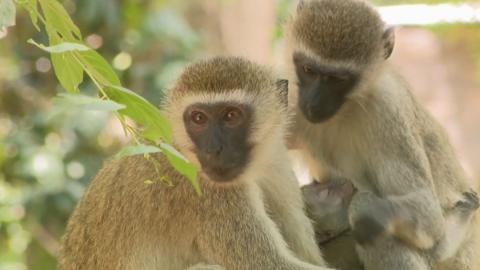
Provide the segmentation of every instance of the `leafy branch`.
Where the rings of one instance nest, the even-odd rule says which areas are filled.
[[[51,54],[50,55],[55,74],[60,83],[70,94],[61,94],[56,99],[63,99],[68,102],[113,112],[121,123],[125,132],[133,138],[137,145],[121,150],[120,155],[144,154],[148,160],[152,160],[148,155],[157,152],[162,152],[174,168],[189,179],[197,193],[201,193],[197,177],[197,170],[187,159],[172,146],[172,128],[170,122],[160,110],[142,97],[127,88],[122,87],[120,80],[108,62],[98,53],[84,44],[80,30],[74,23],[65,9],[57,0],[15,0],[17,4],[23,7],[29,14],[35,28],[40,31],[42,25],[45,29],[48,37],[49,45],[40,44],[30,39],[29,43]],[[14,0],[2,0],[0,4],[0,28],[15,25],[15,7]],[[85,73],[99,91],[99,98],[93,98],[79,94],[79,86],[84,80]],[[126,117],[132,120],[142,127],[133,127],[126,122]],[[150,145],[143,145],[142,141]],[[160,166],[156,162],[153,166]]]

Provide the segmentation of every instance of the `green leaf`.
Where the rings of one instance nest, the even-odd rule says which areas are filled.
[[[139,124],[143,125],[143,135],[145,138],[155,142],[162,140],[168,143],[172,143],[172,130],[170,122],[158,108],[154,106],[142,97],[128,89],[118,86],[111,85],[106,87],[104,90],[109,99],[126,106],[126,108],[118,111],[121,114],[127,116]]]
[[[89,50],[87,51],[79,52],[80,60],[84,65],[88,73],[90,73],[94,78],[97,81],[103,85],[119,85],[120,87],[121,83],[117,75],[108,62],[99,54],[93,50]]]
[[[35,28],[39,31],[40,31],[40,28],[38,24],[38,11],[37,0],[17,0],[17,3],[22,6],[28,11],[33,24]]]
[[[154,184],[154,181],[150,180],[146,180],[145,179],[144,184],[149,185],[150,185]]]
[[[77,61],[73,52],[66,52],[64,53],[57,53],[51,54],[51,58],[54,69],[56,76],[62,85],[67,91],[75,93],[79,92],[78,86],[83,80],[83,68]]]
[[[125,106],[110,100],[105,100],[98,98],[88,96],[84,95],[76,94],[61,93],[54,98],[54,102],[56,106],[62,106],[70,108],[73,106],[82,108],[82,109],[102,111],[117,111],[121,109],[125,108]]]
[[[39,0],[40,5],[43,11],[45,17],[47,32],[50,38],[58,33],[61,35],[62,39],[70,42],[77,41],[81,41],[81,33],[77,26],[74,24],[65,8],[56,0]],[[57,43],[53,43],[54,46]]]
[[[0,28],[11,26],[15,25],[15,15],[16,11],[15,6],[13,0],[1,0],[0,3]]]
[[[86,51],[91,50],[90,48],[82,44],[78,43],[65,42],[61,43],[51,46],[46,46],[42,44],[40,44],[31,39],[30,38],[27,42],[34,45],[43,50],[50,53],[61,53],[73,51]]]
[[[179,152],[175,148],[170,145],[165,143],[161,143],[160,148],[166,156],[170,163],[177,171],[183,175],[188,178],[195,190],[198,194],[202,194],[201,191],[197,176],[198,172],[196,167],[189,161]]]
[[[162,150],[157,147],[149,145],[139,144],[139,145],[127,147],[123,148],[116,156],[117,158],[121,158],[127,156],[135,155],[140,154],[148,154],[152,153],[161,152],[161,151]]]
[[[69,51],[64,53],[52,53],[51,56],[52,64],[54,68],[55,74],[60,83],[67,91],[75,93],[79,92],[78,86],[83,80],[83,68],[75,56],[76,51]],[[49,34],[49,40],[52,47],[61,43],[61,38],[55,33],[52,35]],[[47,32],[51,32],[48,25],[47,26]]]

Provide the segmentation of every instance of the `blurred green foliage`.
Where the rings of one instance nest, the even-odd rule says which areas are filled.
[[[52,106],[53,97],[62,90],[53,73],[52,65],[46,53],[26,42],[31,38],[43,44],[48,44],[48,37],[44,31],[38,32],[33,26],[27,13],[19,8],[15,27],[9,28],[7,36],[0,40],[0,269],[54,269],[59,240],[69,215],[91,178],[100,167],[104,159],[116,152],[126,142],[121,126],[107,112],[84,110],[76,106]],[[161,103],[162,91],[190,59],[202,49],[202,40],[185,20],[185,6],[180,3],[144,0],[102,1],[94,0],[64,0],[64,5],[84,35],[85,42],[110,60],[127,87],[135,90],[155,104]],[[95,96],[96,90],[90,81],[80,84],[81,91]]]
[[[127,143],[121,125],[108,112],[87,110],[64,102],[53,107],[55,95],[64,91],[54,76],[52,65],[47,54],[26,42],[31,38],[42,44],[49,44],[46,32],[36,30],[25,10],[19,9],[15,26],[8,29],[8,33],[0,30],[0,270],[54,269],[59,240],[69,216],[88,183],[101,166],[105,158],[112,156]],[[78,26],[87,44],[96,49],[114,66],[125,87],[134,90],[154,104],[161,104],[162,92],[173,80],[187,63],[205,51],[200,29],[194,29],[195,15],[189,8],[190,1],[144,0],[124,0],[114,1],[92,0],[62,0],[63,4]],[[470,32],[458,31],[459,27],[434,29],[450,40],[466,40],[478,51],[478,25],[472,27]],[[280,25],[288,18],[293,0],[277,0],[277,17],[278,25],[275,29],[275,39],[279,40],[283,36]],[[432,3],[445,2],[436,0],[375,0],[376,4]],[[82,92],[94,96],[97,91],[89,80],[79,85]],[[220,0],[226,4],[237,0]]]

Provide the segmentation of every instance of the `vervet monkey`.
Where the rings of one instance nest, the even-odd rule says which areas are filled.
[[[348,220],[348,207],[352,198],[356,191],[351,182],[341,178],[333,178],[323,182],[314,181],[313,183],[303,186],[302,190],[308,216],[312,219],[318,243],[321,248],[325,261],[332,267],[342,270],[363,270],[364,268],[355,249],[355,238],[365,238],[371,235],[371,230],[364,230],[364,236],[353,235]],[[450,236],[455,236],[455,233],[463,230],[460,226],[466,226],[467,222],[461,218],[468,218],[474,210],[478,208],[479,204],[478,197],[472,193],[465,193],[465,200],[456,203],[455,208],[450,216],[459,218],[450,220],[451,224],[447,227],[453,232]],[[445,253],[438,245],[436,253]],[[442,243],[447,244],[449,240],[443,238]],[[383,234],[392,234],[392,232],[384,231]],[[456,229],[454,232],[450,229]]]
[[[299,149],[314,178],[320,180],[322,170],[327,169],[327,177],[343,177],[349,179],[358,191],[353,197],[349,207],[349,222],[358,243],[357,250],[366,269],[472,269],[477,266],[475,251],[478,245],[476,238],[474,213],[478,206],[470,203],[476,195],[457,159],[444,131],[415,99],[404,82],[392,69],[386,61],[392,53],[394,44],[394,30],[385,26],[374,7],[361,0],[312,0],[300,2],[296,13],[287,25],[286,32],[287,63],[293,88],[290,95],[290,103],[295,105],[295,117],[290,145]],[[457,206],[466,205],[466,211],[459,211]]]
[[[199,181],[204,195],[197,195],[188,180],[173,169],[161,154],[151,155],[157,165],[138,155],[108,162],[95,178],[79,203],[68,224],[59,261],[60,269],[163,269],[167,270],[186,269],[222,269],[233,270],[248,269],[323,270],[327,269],[315,241],[312,225],[304,213],[300,190],[290,166],[284,140],[287,117],[287,81],[277,81],[269,70],[241,58],[217,57],[191,64],[184,72],[168,95],[165,111],[173,125],[174,145],[200,169]],[[161,183],[162,179],[168,179],[172,187]],[[144,184],[149,179],[155,184]]]

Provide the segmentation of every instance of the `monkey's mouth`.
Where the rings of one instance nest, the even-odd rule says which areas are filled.
[[[234,180],[240,175],[241,171],[241,170],[237,165],[237,167],[215,166],[202,166],[202,170],[205,175],[211,180],[217,182],[224,182],[224,183],[233,181]]]
[[[324,122],[332,118],[340,109],[343,104],[343,102],[338,102],[335,104],[320,104],[316,105],[304,104],[300,104],[300,107],[303,114],[306,119],[310,122],[315,124]]]
[[[309,108],[307,109],[302,109],[302,112],[305,117],[309,122],[314,123],[319,123],[324,122],[331,118],[336,112],[336,110],[329,110],[331,111],[326,110]]]

